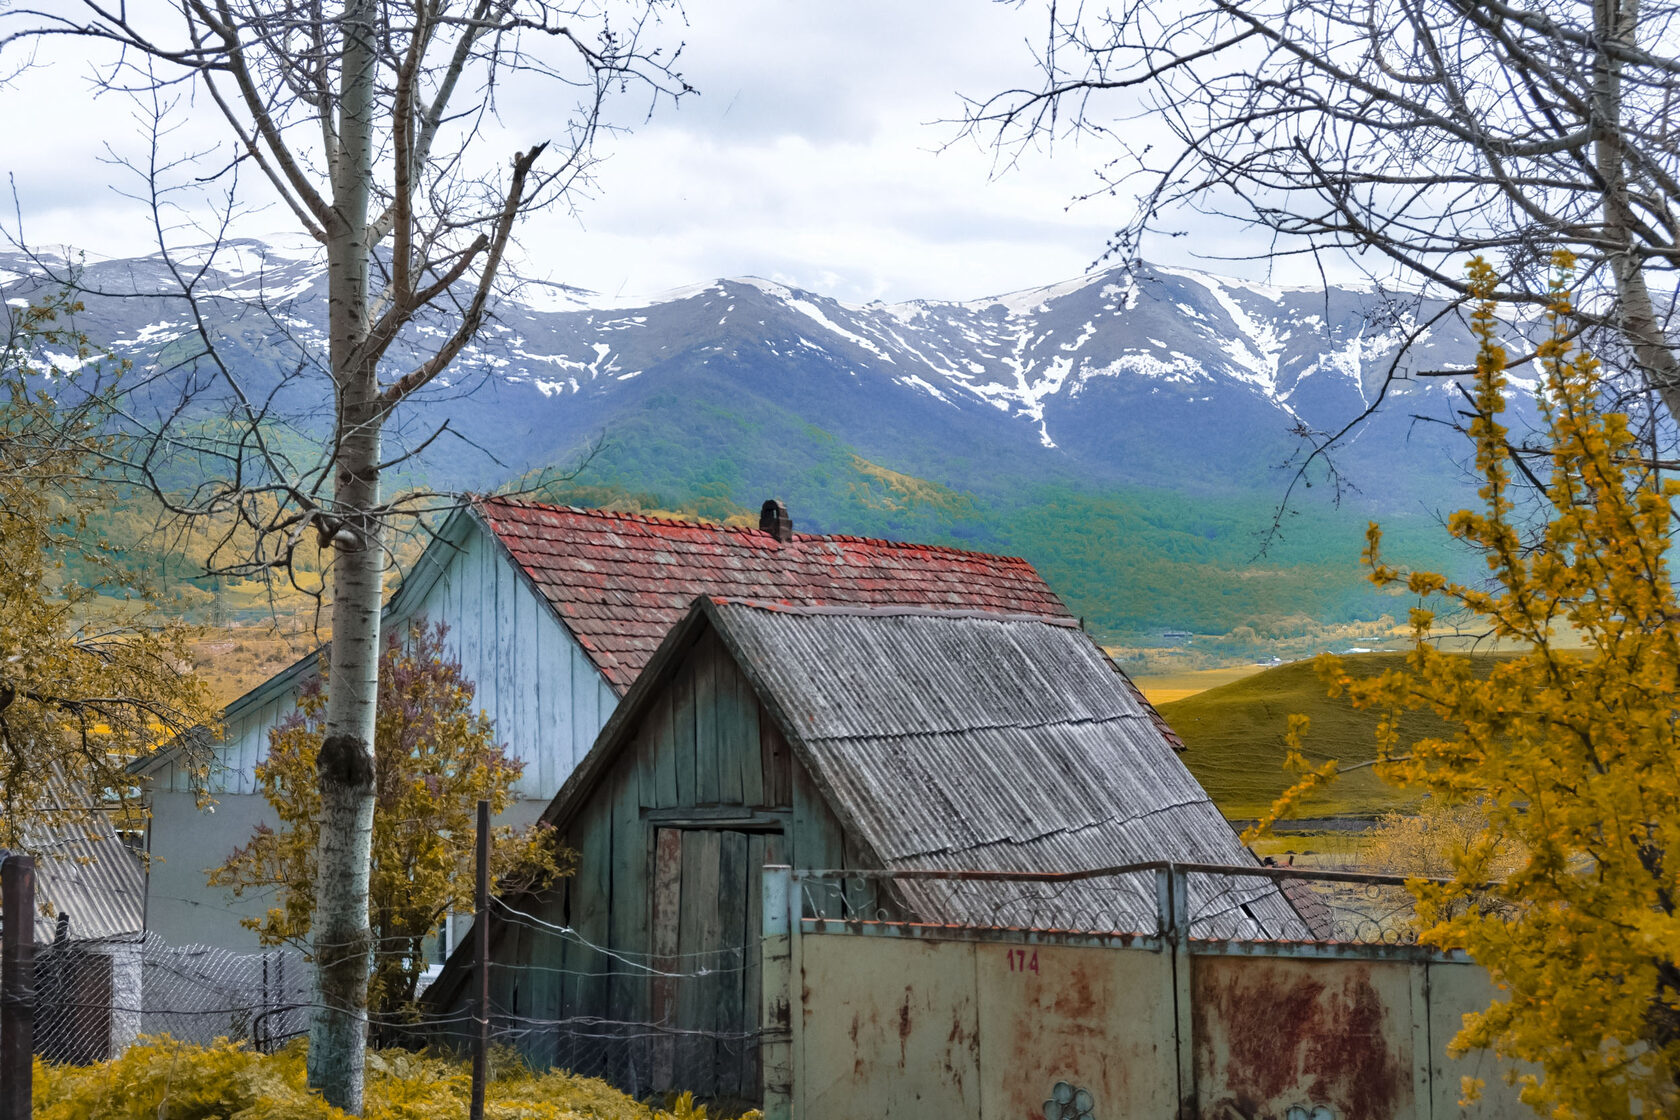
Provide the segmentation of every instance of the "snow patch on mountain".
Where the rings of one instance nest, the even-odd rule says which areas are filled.
[[[1279,399],[1277,384],[1280,358],[1284,341],[1273,323],[1255,318],[1235,300],[1220,279],[1201,272],[1157,266],[1155,271],[1197,283],[1208,291],[1236,328],[1239,334],[1222,338],[1219,343],[1231,359],[1235,376],[1258,387],[1271,399]],[[1271,298],[1280,302],[1283,294],[1278,290]]]

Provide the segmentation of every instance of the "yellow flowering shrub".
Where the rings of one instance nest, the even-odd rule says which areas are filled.
[[[1498,417],[1504,406],[1506,356],[1495,340],[1493,269],[1478,259],[1470,271],[1480,301],[1472,322],[1479,341],[1472,427],[1482,508],[1452,514],[1448,531],[1486,560],[1489,579],[1461,584],[1437,573],[1400,570],[1383,558],[1378,526],[1369,530],[1366,560],[1373,583],[1414,596],[1412,647],[1403,668],[1361,681],[1329,657],[1319,667],[1332,692],[1381,714],[1376,765],[1382,777],[1443,807],[1475,806],[1476,827],[1443,849],[1448,886],[1413,882],[1426,944],[1463,949],[1488,970],[1500,993],[1485,1011],[1467,1016],[1452,1050],[1489,1048],[1506,1060],[1527,1104],[1556,1119],[1680,1115],[1680,608],[1668,564],[1674,537],[1673,483],[1663,481],[1623,416],[1601,408],[1599,367],[1569,339],[1571,257],[1558,255],[1549,337],[1539,348],[1551,458],[1539,517],[1518,513],[1513,453]],[[1478,675],[1468,657],[1443,651],[1433,639],[1437,608],[1445,606],[1503,645],[1525,651]],[[1451,732],[1402,747],[1396,732],[1399,712],[1432,709]],[[1273,819],[1338,771],[1334,762],[1312,770],[1295,751],[1304,779],[1272,809]],[[1307,728],[1297,720],[1290,729],[1297,748]]]
[[[305,1045],[302,1040],[272,1055],[262,1055],[234,1042],[201,1047],[160,1036],[141,1040],[116,1059],[86,1067],[36,1063],[33,1099],[35,1120],[343,1120],[347,1115],[306,1090]],[[515,1060],[495,1061],[486,1094],[486,1120],[705,1120],[706,1110],[685,1093],[667,1111],[639,1103],[602,1081],[559,1072],[535,1073]],[[401,1051],[375,1051],[368,1054],[364,1120],[462,1120],[467,1114],[471,1091],[470,1063]]]

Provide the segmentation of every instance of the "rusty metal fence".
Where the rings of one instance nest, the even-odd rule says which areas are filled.
[[[1462,955],[1420,943],[1421,924],[1410,881],[1393,876],[1310,869],[1151,863],[1062,874],[932,870],[766,870],[764,884],[764,1114],[767,1120],[888,1114],[912,1099],[922,1114],[973,1117],[1159,1115],[1244,1120],[1283,1117],[1417,1119],[1456,1114],[1464,1078],[1486,1081],[1482,1120],[1530,1115],[1491,1055],[1447,1053],[1465,1013],[1486,1007],[1495,994],[1485,972]],[[1458,904],[1499,906],[1497,890]]]

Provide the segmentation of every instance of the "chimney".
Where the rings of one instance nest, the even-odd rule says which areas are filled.
[[[784,503],[778,500],[772,499],[764,502],[761,510],[760,529],[781,542],[786,543],[792,541],[793,529],[791,518]]]

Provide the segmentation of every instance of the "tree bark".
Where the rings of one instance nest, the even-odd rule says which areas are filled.
[[[1680,419],[1680,362],[1656,315],[1634,231],[1636,216],[1630,203],[1622,100],[1623,64],[1613,46],[1631,47],[1638,18],[1638,0],[1594,0],[1594,19],[1598,42],[1604,44],[1596,54],[1593,81],[1592,129],[1595,167],[1602,182],[1606,251],[1616,290],[1618,324],[1649,386],[1656,392],[1669,416]]]
[[[374,797],[374,744],[380,626],[385,559],[379,515],[382,411],[375,363],[356,359],[368,329],[368,252],[366,242],[372,155],[375,12],[371,0],[348,0],[345,6],[337,144],[328,153],[333,199],[327,246],[330,350],[338,413],[333,506],[332,618],[327,729],[318,761],[321,812],[314,925],[316,996],[310,1027],[307,1082],[331,1104],[357,1116],[362,1112],[368,982],[372,948],[368,900]]]

